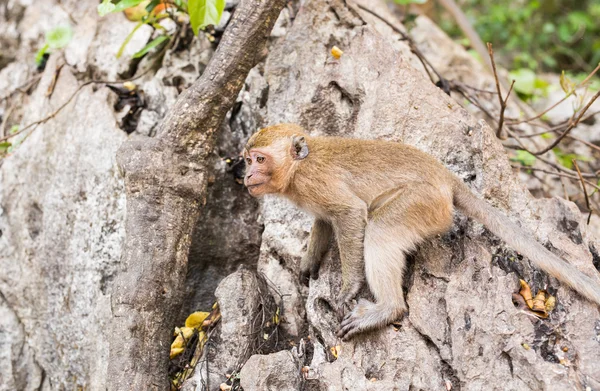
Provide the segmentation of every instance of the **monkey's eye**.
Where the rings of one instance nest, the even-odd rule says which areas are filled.
[[[252,161],[251,158],[246,158],[245,161],[246,159],[246,164],[249,165],[251,165]]]
[[[260,164],[264,163],[265,159],[266,158],[262,156],[258,156],[257,159],[256,159],[259,164]]]

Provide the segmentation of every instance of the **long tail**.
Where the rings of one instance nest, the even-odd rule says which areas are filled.
[[[473,218],[484,224],[490,231],[502,239],[516,250],[532,261],[535,265],[568,285],[573,289],[596,304],[600,305],[600,285],[591,278],[581,272],[573,266],[555,255],[549,251],[505,216],[484,201],[477,198],[459,178],[455,178],[454,189],[454,203],[456,207],[469,217]]]

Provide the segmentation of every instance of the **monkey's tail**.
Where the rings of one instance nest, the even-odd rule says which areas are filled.
[[[502,239],[520,253],[532,261],[536,266],[555,277],[594,303],[600,305],[600,285],[590,277],[581,272],[573,266],[552,253],[510,220],[486,202],[477,198],[459,178],[455,178],[454,191],[454,203],[456,207],[469,217],[473,218],[484,224],[490,231]]]

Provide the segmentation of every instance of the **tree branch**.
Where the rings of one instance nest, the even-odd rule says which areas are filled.
[[[109,390],[166,390],[169,386],[167,371],[171,333],[182,301],[191,234],[206,196],[207,159],[214,147],[217,133],[227,112],[232,106],[250,70],[258,60],[257,54],[265,44],[272,28],[284,4],[284,0],[242,0],[216,51],[202,76],[189,89],[182,93],[159,127],[156,138],[132,139],[124,143],[118,153],[117,160],[125,176],[127,199],[126,240],[121,261],[122,268],[115,281],[112,292],[113,321],[107,335],[110,345],[107,385]]]

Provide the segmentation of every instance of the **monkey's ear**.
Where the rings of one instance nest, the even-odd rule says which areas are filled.
[[[294,160],[301,160],[307,157],[309,153],[308,145],[306,141],[304,136],[300,136],[294,135],[292,139],[291,153]]]

